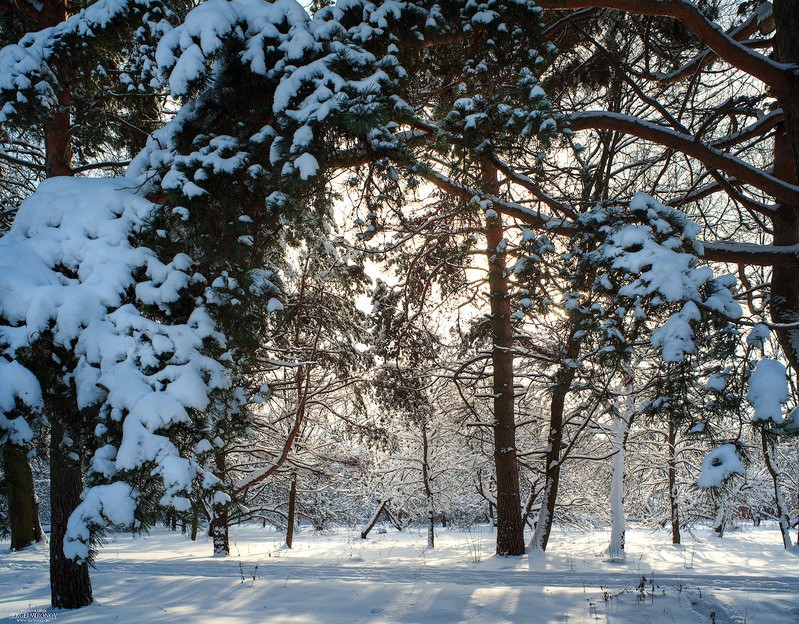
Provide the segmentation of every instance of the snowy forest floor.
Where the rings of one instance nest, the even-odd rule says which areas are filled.
[[[162,622],[376,623],[405,622],[433,623],[460,622],[668,624],[708,624],[714,611],[716,624],[783,624],[799,622],[799,551],[783,551],[775,526],[731,532],[720,539],[705,529],[686,533],[683,546],[672,546],[666,532],[632,528],[627,535],[628,561],[622,564],[609,562],[603,554],[609,533],[602,531],[555,531],[547,553],[508,559],[493,556],[493,532],[485,526],[467,530],[438,530],[436,550],[426,549],[426,534],[417,530],[375,532],[362,541],[356,531],[342,530],[322,534],[307,529],[296,535],[292,551],[284,547],[281,533],[253,526],[233,528],[230,558],[214,558],[206,536],[193,543],[182,535],[158,528],[148,535],[110,534],[92,573],[96,604],[75,612],[49,610],[47,546],[11,554],[8,542],[0,542],[0,621],[47,621],[59,623]],[[636,589],[643,575],[647,579],[644,596]]]

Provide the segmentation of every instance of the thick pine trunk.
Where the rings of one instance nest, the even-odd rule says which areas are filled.
[[[784,112],[785,120],[776,130],[774,146],[774,176],[795,185],[799,177],[799,77],[794,77],[792,92],[778,94],[779,103]],[[770,312],[774,323],[793,324],[799,322],[799,267],[774,267],[772,274]],[[775,56],[780,62],[789,63],[799,62],[799,6],[795,0],[774,0],[773,5],[775,20]],[[799,205],[780,205],[772,220],[774,245],[799,245]],[[794,371],[799,375],[799,329],[776,331],[781,345]]]
[[[525,550],[518,472],[514,398],[513,340],[510,316],[509,284],[506,272],[506,254],[504,250],[504,228],[499,214],[488,216],[486,233],[489,274],[489,289],[491,312],[493,382],[494,434],[494,459],[497,485],[496,496],[496,519],[497,533],[496,554],[504,556],[514,556],[523,554]]]
[[[9,443],[2,446],[3,466],[6,477],[7,487],[7,498],[10,518],[11,540],[11,550],[20,550],[36,542],[41,542],[45,538],[39,521],[38,502],[35,494],[32,470],[24,447]]]
[[[54,64],[60,87],[56,94],[58,104],[44,125],[45,143],[45,174],[47,178],[72,175],[72,150],[70,132],[71,128],[70,109],[72,102],[69,80],[70,71],[68,58],[58,59]],[[40,28],[54,27],[68,18],[67,0],[44,0],[40,15]]]
[[[669,418],[668,427],[668,457],[667,462],[669,493],[671,529],[673,544],[681,544],[681,539],[679,513],[679,503],[677,481],[677,426],[673,418]]]
[[[799,4],[794,0],[773,0],[773,12],[775,20],[775,55],[777,60],[784,63],[799,63],[799,38],[797,34],[799,30]],[[789,149],[793,157],[788,162],[792,164],[794,169],[793,178],[799,178],[799,79],[795,73],[790,92],[777,94],[780,104],[784,111]],[[780,164],[775,160],[775,167]]]
[[[52,607],[70,609],[84,607],[92,602],[92,591],[87,563],[79,565],[65,557],[63,550],[63,542],[69,517],[80,502],[80,495],[83,489],[82,470],[79,457],[65,444],[65,434],[79,444],[80,440],[79,428],[80,416],[74,405],[74,396],[70,395],[62,400],[54,400],[48,411],[51,425],[50,457],[51,495],[50,578]],[[56,95],[57,105],[44,125],[45,163],[45,174],[47,178],[72,175],[71,118],[70,108],[72,103],[69,60],[67,55],[52,63],[59,82]],[[42,4],[39,27],[43,28],[54,27],[68,18],[67,0],[45,0]]]
[[[773,322],[785,325],[795,325],[799,320],[799,268],[787,266],[775,266],[772,271],[771,288],[770,313]],[[772,219],[774,245],[799,245],[799,214],[796,207],[781,205]],[[778,329],[776,333],[785,354],[792,368],[799,374],[799,329]],[[775,157],[778,161],[782,158],[790,158],[784,134],[780,137],[779,132],[775,142]]]
[[[295,516],[297,487],[297,474],[294,472],[291,479],[288,508],[287,530],[286,535],[286,546],[291,549],[293,545],[293,538],[295,527]]]
[[[230,554],[229,537],[229,515],[226,507],[222,507],[214,510],[209,529],[209,533],[212,538],[213,546],[213,556],[227,556]]]
[[[51,490],[50,580],[51,592],[51,603],[54,608],[75,609],[92,603],[92,591],[87,564],[78,564],[64,555],[63,546],[69,517],[81,501],[80,496],[83,489],[83,482],[80,462],[69,441],[75,434],[65,428],[63,423],[72,420],[66,410],[59,413],[55,410],[51,410],[50,472]]]

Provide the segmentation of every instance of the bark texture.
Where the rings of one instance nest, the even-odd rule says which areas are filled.
[[[80,496],[83,489],[83,481],[80,460],[71,441],[79,438],[69,425],[79,420],[79,416],[68,411],[71,405],[67,400],[50,411],[51,431],[50,453],[51,503],[50,568],[51,603],[53,608],[74,609],[89,605],[93,599],[88,567],[86,563],[78,564],[65,556],[63,549],[68,520],[71,514],[81,501]]]
[[[70,133],[71,129],[70,109],[72,100],[69,83],[69,58],[60,58],[53,65],[60,87],[57,91],[57,105],[44,125],[45,141],[45,174],[47,178],[72,175],[72,150]],[[67,0],[45,0],[41,8],[39,24],[42,29],[54,26],[66,20],[68,16]]]
[[[799,319],[799,268],[792,266],[774,266],[772,270],[770,312],[772,320],[779,324],[795,324]],[[772,218],[773,234],[773,245],[778,246],[799,244],[799,205],[780,204]],[[774,145],[775,175],[792,182],[796,180],[793,154],[788,129],[790,125],[786,117],[786,121],[776,132]],[[781,345],[794,371],[799,372],[799,329],[783,329],[776,332]]]
[[[494,458],[497,488],[496,495],[497,533],[496,554],[504,556],[515,556],[525,552],[517,457],[514,395],[513,338],[510,317],[509,284],[506,272],[506,254],[503,249],[504,231],[501,218],[498,214],[488,218],[486,232],[489,275],[489,290],[491,314],[493,385],[494,437]]]
[[[545,479],[542,495],[543,499],[530,548],[545,552],[554,522],[562,459],[561,455],[564,444],[564,421],[565,401],[576,373],[576,368],[563,363],[557,372],[550,402],[550,416],[548,442],[544,460],[544,469]],[[574,361],[579,357],[580,341],[575,339],[576,324],[572,324],[563,357],[564,361]]]
[[[230,554],[229,537],[229,511],[226,503],[213,503],[212,516],[209,526],[209,535],[212,539],[214,556],[227,556]],[[223,482],[225,481],[226,469],[226,457],[223,450],[215,454],[216,472],[216,476]]]
[[[293,545],[293,538],[295,527],[295,515],[297,491],[297,475],[296,472],[292,474],[290,488],[288,507],[287,529],[286,536],[286,546],[291,549]]]
[[[2,446],[3,466],[7,483],[7,498],[10,518],[11,538],[11,550],[20,550],[32,544],[44,540],[44,535],[39,520],[38,502],[35,494],[32,470],[24,447],[8,443]]]

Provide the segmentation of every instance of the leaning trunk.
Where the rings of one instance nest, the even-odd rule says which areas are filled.
[[[368,523],[368,524],[363,527],[360,534],[361,539],[366,539],[371,530],[373,529],[377,522],[380,516],[385,510],[389,499],[383,498]]]
[[[554,520],[562,458],[561,453],[563,445],[563,426],[566,397],[570,389],[576,370],[573,366],[564,363],[559,368],[553,388],[550,404],[550,419],[547,449],[544,458],[544,485],[541,504],[534,534],[531,543],[531,550],[546,551]],[[573,322],[568,338],[564,360],[573,361],[578,357],[580,348],[579,340],[575,339],[576,326]]]
[[[32,471],[24,447],[9,443],[3,444],[3,466],[6,477],[7,487],[7,498],[10,518],[11,540],[11,550],[20,550],[36,542],[42,541],[44,537],[39,521],[38,504],[35,493]]]
[[[789,511],[785,501],[779,481],[779,475],[775,450],[774,445],[770,439],[770,434],[763,426],[760,431],[763,454],[766,466],[772,480],[776,504],[776,510],[780,529],[784,547],[789,550],[792,545],[790,534],[791,523]]]

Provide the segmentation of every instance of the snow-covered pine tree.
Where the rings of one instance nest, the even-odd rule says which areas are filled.
[[[0,9],[4,18],[4,37],[23,37],[0,50],[0,115],[3,122],[0,140],[5,179],[22,180],[24,189],[35,178],[72,175],[78,172],[114,166],[116,160],[138,150],[148,131],[147,123],[157,122],[158,113],[152,61],[147,59],[157,40],[169,26],[167,19],[175,14],[160,1],[120,3],[98,2],[81,11],[61,0],[46,0],[40,3],[4,3]],[[51,422],[51,481],[53,606],[68,607],[81,606],[92,600],[86,565],[76,566],[63,558],[60,545],[68,517],[77,504],[81,486],[83,434],[78,417],[66,418],[72,411],[65,410],[63,419],[74,421],[62,432],[62,423]],[[21,462],[24,455],[6,448],[5,458],[16,457],[14,472],[26,471]],[[74,442],[75,448],[63,454],[62,434]],[[12,210],[19,195],[14,187],[6,198]],[[12,500],[30,500],[33,491]],[[183,3],[172,3],[173,9],[179,10]],[[57,420],[59,411],[48,410]]]

